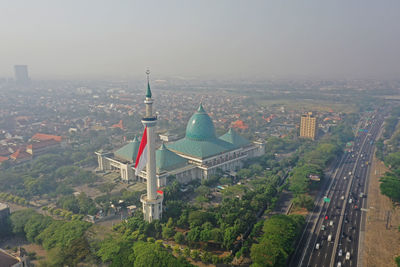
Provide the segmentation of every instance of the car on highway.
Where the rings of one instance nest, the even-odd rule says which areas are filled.
[[[341,262],[338,262],[337,267],[342,267],[342,266]]]
[[[346,255],[346,260],[350,260],[350,252],[347,252]]]
[[[325,216],[325,220],[328,220],[328,216]]]
[[[331,226],[333,226],[333,221],[331,220],[329,224]]]
[[[320,249],[320,243],[317,243],[315,249],[318,250]]]
[[[329,243],[332,239],[332,235],[329,235],[327,239],[327,240]]]
[[[340,258],[343,254],[343,252],[341,248],[338,253],[338,255]]]
[[[323,232],[325,230],[325,226],[326,225],[322,224],[321,229]]]

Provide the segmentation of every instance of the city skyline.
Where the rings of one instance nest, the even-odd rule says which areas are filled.
[[[13,66],[19,64],[28,65],[32,79],[67,78],[139,78],[147,65],[151,67],[155,77],[209,78],[264,79],[283,78],[360,79],[394,79],[400,75],[400,55],[397,51],[400,43],[400,26],[397,14],[400,4],[396,1],[387,1],[383,4],[376,1],[364,1],[324,3],[317,1],[287,4],[269,1],[223,1],[215,2],[155,1],[138,2],[120,1],[116,4],[105,1],[70,1],[61,3],[42,0],[33,2],[26,1],[0,3],[1,10],[8,10],[0,18],[1,31],[4,39],[1,50],[0,77],[13,77]]]

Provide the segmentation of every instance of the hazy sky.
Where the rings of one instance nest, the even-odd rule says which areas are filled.
[[[400,0],[333,0],[329,1],[317,0],[290,1],[212,0],[152,1],[114,0],[0,0],[0,76],[13,76],[13,64],[28,64],[31,78],[108,77],[141,77],[146,67],[150,66],[154,77],[175,76],[258,78],[308,78],[400,78]]]

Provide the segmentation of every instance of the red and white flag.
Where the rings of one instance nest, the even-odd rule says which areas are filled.
[[[143,134],[136,159],[135,166],[135,174],[138,175],[143,169],[146,165],[147,161],[147,147],[148,149],[147,142],[147,127],[146,127]]]

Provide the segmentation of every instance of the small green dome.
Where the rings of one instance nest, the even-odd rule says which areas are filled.
[[[188,123],[186,129],[186,137],[190,139],[199,140],[207,140],[216,138],[215,129],[214,125],[210,117],[209,116],[205,111],[201,103],[196,113],[193,114]]]

